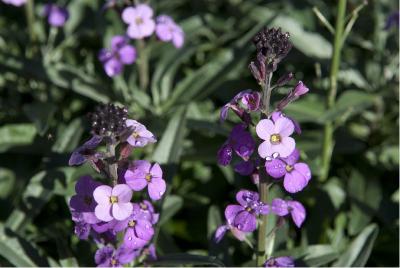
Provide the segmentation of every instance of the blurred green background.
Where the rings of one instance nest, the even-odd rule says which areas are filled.
[[[387,0],[371,1],[361,10],[342,51],[336,107],[327,110],[324,105],[329,85],[328,79],[333,37],[313,12],[314,6],[334,25],[337,1],[307,0],[248,1],[242,0],[181,0],[149,1],[157,14],[170,14],[183,28],[186,35],[185,46],[179,50],[168,44],[150,40],[147,47],[150,58],[150,87],[145,91],[138,88],[137,64],[126,67],[122,75],[112,79],[106,76],[97,57],[99,50],[108,46],[111,36],[124,33],[126,27],[114,10],[101,11],[104,2],[89,0],[61,0],[56,2],[67,7],[71,15],[67,24],[56,33],[54,43],[48,41],[50,29],[41,14],[44,1],[35,1],[33,25],[28,31],[25,8],[0,4],[0,265],[92,266],[95,244],[76,239],[67,203],[74,190],[74,184],[80,175],[95,173],[87,166],[72,168],[67,165],[71,151],[90,136],[86,115],[100,102],[114,102],[128,107],[132,118],[142,122],[160,138],[158,143],[135,153],[135,157],[159,161],[163,166],[169,185],[168,195],[164,201],[157,243],[158,254],[187,253],[216,257],[227,266],[254,265],[252,248],[229,235],[219,244],[213,243],[211,238],[217,226],[222,223],[224,207],[233,201],[236,191],[241,188],[255,189],[249,178],[234,173],[231,167],[224,168],[216,164],[216,152],[228,135],[233,123],[218,124],[219,109],[240,90],[258,87],[247,67],[256,54],[250,38],[264,26],[276,26],[290,32],[294,47],[287,58],[281,63],[276,76],[291,71],[311,89],[309,94],[288,107],[286,113],[302,124],[303,134],[297,138],[298,145],[313,172],[313,178],[306,190],[293,196],[305,205],[308,215],[303,228],[299,231],[290,222],[278,231],[274,247],[276,255],[291,254],[300,264],[310,266],[399,266],[399,153],[398,26],[384,29],[387,18],[399,9],[397,1]],[[322,146],[323,126],[327,119],[335,123],[335,143],[329,177],[325,182],[319,178]],[[346,11],[349,15],[363,1],[349,0]],[[285,195],[278,183],[272,189],[272,197]],[[175,265],[196,263],[183,255]],[[277,101],[286,94],[281,89],[272,100]],[[216,265],[210,257],[208,263],[199,261],[198,265]]]

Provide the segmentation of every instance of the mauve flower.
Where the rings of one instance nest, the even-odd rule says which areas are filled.
[[[272,177],[276,179],[280,178],[284,176],[284,181],[283,183],[285,190],[291,193],[295,193],[300,191],[304,189],[307,185],[311,178],[311,172],[307,164],[303,163],[296,163],[299,159],[299,152],[296,148],[288,157],[284,158],[277,158],[265,161],[265,165],[267,173]]]
[[[126,219],[122,221],[117,222],[114,227],[114,232],[120,232],[125,230],[124,239],[124,246],[131,249],[138,249],[144,247],[152,238],[154,234],[154,230],[150,221],[144,217],[138,204],[133,204],[133,210],[131,215]]]
[[[156,22],[156,27],[155,29],[157,37],[162,41],[167,42],[172,42],[176,48],[181,48],[184,42],[184,33],[181,27],[176,24],[170,16],[165,15],[161,15],[157,17]]]
[[[54,4],[46,4],[44,7],[44,16],[48,17],[48,23],[52,26],[57,27],[61,27],[65,24],[69,17],[69,13],[67,9],[56,5]]]
[[[301,96],[305,94],[309,91],[309,89],[307,86],[306,87],[302,81],[299,81],[295,87],[289,92],[287,96],[278,103],[277,108],[280,111],[284,109],[288,104],[296,100]]]
[[[155,23],[153,19],[153,11],[151,7],[145,4],[140,4],[134,7],[128,7],[123,10],[122,15],[122,20],[129,25],[127,30],[127,34],[130,38],[135,39],[142,39],[146,37],[151,36],[155,29]]]
[[[239,205],[228,205],[225,211],[225,217],[227,221],[228,225],[231,225],[236,228],[240,231],[245,232],[253,232],[256,228],[256,217],[261,214],[265,215],[269,213],[269,206],[259,201],[259,197],[258,193],[246,190],[241,190],[236,194],[236,199]]]
[[[252,136],[246,129],[246,125],[242,124],[238,124],[232,129],[229,138],[228,136],[228,141],[224,144],[218,152],[218,163],[225,166],[229,164],[231,160],[232,156],[231,151],[235,151],[237,155],[241,157],[243,160],[248,161],[250,157],[254,151],[255,147],[255,142],[252,137]]]
[[[276,122],[280,117],[284,117],[289,119],[290,120],[291,120],[294,125],[294,129],[297,134],[301,134],[301,129],[300,125],[297,121],[290,117],[284,114],[280,111],[275,111],[271,114],[271,118],[273,122]]]
[[[102,184],[93,180],[91,176],[82,176],[77,182],[75,186],[76,195],[72,196],[69,203],[70,207],[76,212],[82,214],[82,217],[85,223],[93,224],[99,222],[99,221],[95,216],[94,212],[96,204],[93,199],[93,193],[96,188]]]
[[[108,76],[111,77],[115,76],[119,74],[123,71],[123,66],[131,64],[136,60],[136,51],[134,47],[128,44],[127,39],[123,36],[118,35],[111,38],[111,49],[102,49],[99,54],[99,59],[102,63],[105,71]]]
[[[133,207],[130,201],[132,197],[132,192],[129,186],[124,184],[116,184],[113,188],[107,185],[98,186],[95,190],[93,194],[95,200],[98,204],[95,208],[95,214],[97,218],[105,222],[108,222],[114,219],[119,220],[124,220],[130,216],[132,212]]]
[[[270,258],[265,262],[264,267],[295,267],[293,258],[288,256],[281,256],[283,257]]]
[[[98,249],[95,254],[95,262],[97,265],[97,267],[123,267],[123,265],[128,263],[132,261],[138,256],[138,253],[134,250],[123,247],[121,247],[116,250],[111,246],[105,246],[105,247]]]
[[[153,224],[155,224],[158,222],[159,218],[159,214],[157,212],[156,214],[153,206],[152,203],[147,200],[143,200],[143,201],[139,203],[140,210],[140,214],[141,214],[143,218],[149,221]]]
[[[148,161],[142,160],[138,160],[134,162],[133,167],[127,170],[125,174],[125,179],[127,184],[135,191],[139,191],[143,189],[148,185],[148,191],[149,195],[152,200],[159,200],[165,192],[166,188],[166,184],[162,177],[162,170],[159,164],[155,163],[152,167]]]
[[[76,212],[70,206],[70,209],[72,217],[73,222],[75,223],[74,232],[77,237],[82,240],[87,240],[90,234],[91,228],[91,224],[87,223],[84,219],[82,213]]]
[[[263,119],[257,124],[256,128],[256,132],[259,137],[265,141],[258,146],[258,150],[259,156],[263,158],[270,157],[277,153],[281,157],[287,157],[292,153],[295,148],[295,140],[289,136],[294,132],[294,125],[291,120],[284,117],[280,117],[282,118],[277,119],[275,123],[269,119]]]
[[[87,161],[89,159],[96,157],[96,153],[94,150],[101,142],[102,141],[102,137],[94,135],[91,139],[87,141],[81,146],[74,150],[69,160],[69,164],[70,166],[75,165],[80,165]]]
[[[129,144],[135,147],[143,147],[149,143],[154,143],[157,141],[155,137],[151,132],[147,130],[145,126],[134,120],[132,120],[128,119],[127,121],[126,119],[126,126],[131,128],[132,132],[128,138],[127,141]]]
[[[245,233],[239,230],[235,227],[229,224],[225,225],[223,225],[217,228],[217,229],[214,236],[214,241],[217,243],[219,243],[222,239],[228,230],[230,230],[233,235],[240,241],[243,241],[245,238]]]
[[[1,0],[6,4],[8,4],[16,6],[20,6],[26,3],[26,0]]]
[[[306,216],[306,212],[304,207],[300,202],[296,201],[286,201],[282,199],[278,198],[277,198],[272,201],[271,205],[271,209],[273,213],[279,216],[285,216],[289,214],[289,212],[292,218],[292,219],[297,227],[300,228],[305,219]]]
[[[229,109],[233,110],[244,122],[248,124],[250,120],[249,114],[245,111],[249,111],[253,112],[259,110],[260,102],[261,97],[259,92],[254,92],[250,90],[245,90],[240,92],[228,103],[222,107],[220,114],[220,121],[223,121],[227,119]],[[244,107],[240,107],[239,102],[241,102]]]

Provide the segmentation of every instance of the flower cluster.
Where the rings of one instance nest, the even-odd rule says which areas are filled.
[[[142,124],[134,120],[128,119],[128,109],[109,104],[97,107],[93,113],[89,114],[92,128],[92,137],[72,153],[68,165],[80,165],[88,161],[95,170],[105,178],[106,184],[101,182],[88,175],[80,177],[75,186],[76,195],[72,196],[69,203],[72,216],[75,226],[75,234],[81,239],[86,240],[91,238],[100,246],[95,255],[95,263],[99,266],[112,267],[124,265],[138,259],[150,258],[155,259],[155,248],[151,243],[154,233],[154,227],[159,217],[150,201],[160,200],[167,189],[162,170],[158,163],[152,164],[145,160],[130,161],[127,159],[131,151],[157,141],[154,135]],[[101,151],[101,144],[105,144],[107,151]],[[137,201],[132,202],[133,195]],[[123,241],[117,241],[120,236]],[[147,191],[140,192],[147,187]]]
[[[265,28],[252,39],[257,49],[257,56],[255,61],[251,62],[249,67],[254,77],[262,88],[261,92],[249,90],[242,91],[221,109],[220,120],[225,122],[231,109],[241,122],[234,126],[227,140],[219,150],[217,156],[219,164],[226,166],[234,161],[234,170],[242,175],[251,176],[254,183],[259,189],[260,193],[242,189],[236,195],[237,204],[231,204],[226,207],[225,212],[226,224],[217,229],[215,235],[216,242],[220,241],[228,229],[238,240],[244,240],[247,234],[251,233],[257,229],[257,218],[261,215],[273,214],[279,217],[276,228],[280,226],[286,217],[290,217],[299,229],[307,216],[304,206],[299,202],[292,199],[274,198],[271,203],[260,198],[263,194],[261,184],[269,185],[283,181],[283,187],[287,192],[292,194],[302,191],[307,185],[311,179],[311,171],[307,164],[300,161],[300,153],[296,146],[296,140],[292,137],[294,133],[301,134],[300,125],[292,118],[283,113],[283,109],[310,90],[300,80],[287,94],[283,99],[278,102],[275,109],[270,112],[270,96],[274,89],[287,85],[295,76],[290,73],[278,79],[275,84],[271,85],[272,74],[277,68],[278,63],[287,55],[292,46],[290,42],[288,33],[282,33],[281,29]],[[293,259],[289,257],[268,258],[265,262],[264,266],[284,266],[289,267],[294,265]],[[236,154],[240,160],[233,159]]]
[[[111,48],[105,48],[100,51],[99,55],[99,59],[102,63],[107,76],[112,77],[122,73],[124,65],[132,64],[136,59],[136,51],[134,47],[129,44],[129,39],[140,40],[151,37],[155,33],[159,40],[166,42],[170,42],[177,48],[181,48],[184,43],[184,33],[181,27],[175,23],[173,19],[170,16],[162,14],[155,18],[153,10],[149,5],[141,3],[134,6],[124,6],[121,16],[122,21],[127,25],[126,36],[114,36],[111,40]],[[108,8],[117,7],[117,2],[109,1],[106,6]]]

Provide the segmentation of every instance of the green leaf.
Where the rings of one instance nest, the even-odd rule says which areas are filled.
[[[378,234],[379,230],[378,226],[375,224],[371,224],[364,229],[352,242],[347,249],[341,256],[338,261],[333,264],[333,266],[350,267],[363,267],[367,262],[373,247],[376,238]]]
[[[63,153],[72,151],[77,146],[80,139],[83,131],[82,120],[78,118],[72,121],[68,126],[61,124],[58,126],[56,140],[52,147],[52,151],[54,152]]]
[[[207,235],[208,239],[212,239],[212,236],[216,230],[222,223],[222,221],[219,209],[216,205],[211,205],[208,210],[207,225]]]
[[[320,119],[321,113],[322,115],[325,109],[323,101],[318,96],[314,94],[310,94],[288,105],[285,111],[286,114],[292,117],[297,121],[302,122],[314,122],[321,123]]]
[[[209,256],[205,256],[189,254],[181,253],[183,254],[171,254],[163,256],[161,256],[158,260],[154,262],[149,262],[153,266],[162,266],[167,267],[176,266],[174,267],[181,266],[196,266],[221,267],[225,267],[225,265],[215,257]]]
[[[32,124],[25,124],[9,124],[4,126],[0,128],[0,152],[3,152],[10,148],[14,146],[19,146],[28,145],[32,143],[36,135],[36,127]]]
[[[305,255],[301,260],[307,267],[324,266],[336,259],[338,258],[339,254],[331,245],[312,245],[308,247],[307,248]]]
[[[29,104],[28,104],[23,107],[23,110],[28,118],[34,123],[39,134],[42,135],[47,131],[50,122],[53,117],[56,110],[56,106],[54,104],[50,103],[44,103],[37,102]]]
[[[182,197],[175,195],[169,195],[167,196],[166,196],[162,205],[162,211],[159,223],[160,226],[166,222],[171,218],[181,209],[183,205],[183,201]]]
[[[14,265],[18,267],[27,267],[48,266],[46,260],[40,256],[38,251],[35,246],[19,236],[15,233],[9,229],[0,224],[0,255]]]
[[[346,193],[343,189],[343,185],[342,184],[338,178],[331,178],[323,187],[323,188],[328,194],[330,198],[332,203],[336,209],[339,209],[340,207],[344,202],[346,197]]]

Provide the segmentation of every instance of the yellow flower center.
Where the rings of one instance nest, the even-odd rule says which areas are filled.
[[[271,143],[275,145],[280,143],[281,141],[281,136],[278,134],[273,134],[272,136],[271,134],[270,141]]]
[[[138,17],[135,19],[135,23],[138,25],[143,24],[143,22],[142,18]]]
[[[146,173],[145,179],[149,182],[150,182],[152,177],[150,173],[148,173],[147,175]]]
[[[253,211],[252,210],[250,207],[246,207],[246,209],[245,210],[249,212]]]
[[[146,210],[148,209],[147,205],[143,203],[140,203],[140,205],[141,209]]]
[[[118,197],[116,196],[110,196],[110,200],[109,200],[111,204],[114,204],[118,202]]]
[[[134,227],[136,225],[136,221],[132,220],[128,222],[128,226],[130,227]]]
[[[114,258],[112,259],[111,260],[111,265],[114,266],[118,263],[117,262]]]
[[[139,137],[138,131],[137,133],[135,130],[132,134],[133,137],[135,138]]]
[[[287,172],[290,172],[295,168],[291,165],[286,165],[285,169],[286,169]]]

